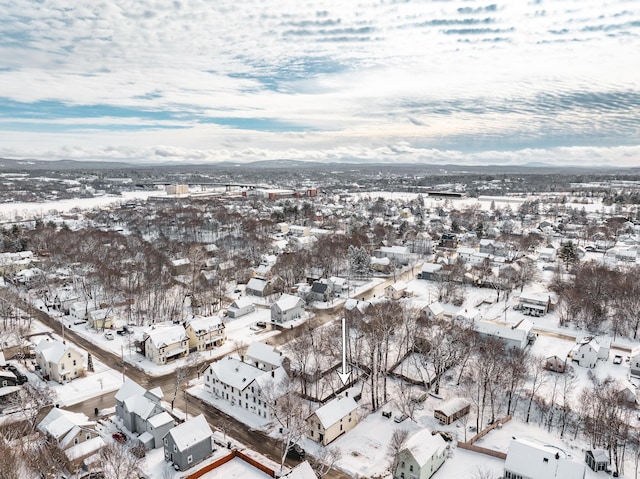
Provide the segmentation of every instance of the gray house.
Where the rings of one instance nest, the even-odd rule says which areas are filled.
[[[284,293],[271,307],[271,319],[272,323],[280,324],[294,320],[303,317],[305,310],[305,303],[302,298]]]
[[[255,307],[252,300],[246,297],[242,297],[235,300],[230,306],[227,311],[228,317],[233,318],[237,318],[251,313],[255,311]]]
[[[212,454],[214,450],[213,432],[203,415],[201,414],[172,429],[166,434],[163,441],[165,461],[172,463],[178,469],[182,471],[200,462]]]
[[[162,439],[169,430],[174,427],[175,423],[173,419],[163,408],[160,403],[163,395],[161,389],[157,388],[148,391],[128,378],[116,394],[116,416],[126,430],[138,435],[138,441],[148,449],[158,448],[162,443]]]

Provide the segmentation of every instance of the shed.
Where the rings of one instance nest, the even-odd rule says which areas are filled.
[[[587,450],[585,454],[585,461],[589,467],[594,471],[607,471],[609,463],[609,458],[607,452],[603,449],[594,449],[592,450]]]
[[[467,399],[461,398],[453,398],[443,403],[438,409],[434,409],[434,417],[439,420],[442,424],[449,425],[470,412],[470,403]]]

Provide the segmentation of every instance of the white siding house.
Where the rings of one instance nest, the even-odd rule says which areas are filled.
[[[394,479],[429,479],[439,469],[446,459],[447,455],[447,445],[440,434],[432,435],[430,431],[425,429],[416,433],[407,440],[404,446],[399,452],[395,462],[396,466],[393,475]]]
[[[305,310],[305,303],[303,299],[297,296],[287,294],[283,294],[278,301],[273,304],[271,308],[271,319],[272,323],[280,324],[295,320],[303,317]]]
[[[153,326],[144,331],[143,338],[145,356],[157,364],[165,364],[170,361],[186,356],[189,351],[189,338],[183,326],[170,323],[166,323]]]

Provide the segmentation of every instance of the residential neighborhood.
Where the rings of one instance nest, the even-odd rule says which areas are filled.
[[[640,384],[640,346],[635,305],[637,264],[609,249],[640,244],[640,226],[603,206],[585,209],[584,197],[567,193],[543,203],[530,197],[443,198],[412,192],[344,192],[316,197],[286,189],[219,191],[204,200],[185,189],[178,197],[158,188],[133,208],[121,205],[77,212],[62,229],[53,217],[45,224],[3,229],[6,249],[13,234],[32,250],[2,253],[1,315],[3,331],[0,370],[0,416],[50,440],[47,447],[61,458],[52,468],[63,473],[106,473],[115,456],[130,477],[185,478],[193,474],[272,474],[281,477],[470,478],[535,477],[634,477],[635,431],[639,430],[636,393]],[[143,256],[137,252],[157,227],[156,245]],[[36,446],[27,433],[21,441],[2,435],[25,451]],[[117,274],[104,268],[103,257],[120,268]],[[614,234],[607,249],[599,241]]]

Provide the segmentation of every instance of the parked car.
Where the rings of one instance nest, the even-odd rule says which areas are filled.
[[[123,444],[127,442],[127,437],[121,432],[115,432],[112,434],[112,438],[116,441]]]
[[[104,337],[108,340],[114,340],[114,336],[112,332],[110,331],[108,331],[104,333]]]
[[[289,446],[287,453],[287,457],[294,459],[301,460],[305,458],[306,454],[305,450],[300,446],[297,444],[293,444]]]
[[[399,414],[395,416],[394,417],[394,422],[399,423],[403,422],[405,420],[409,417],[407,414]]]
[[[613,361],[614,364],[621,364],[623,359],[621,355],[615,355]]]

